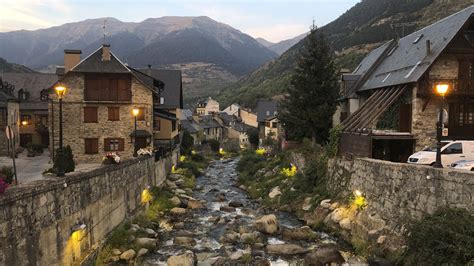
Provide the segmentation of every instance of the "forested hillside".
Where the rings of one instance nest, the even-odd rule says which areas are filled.
[[[368,52],[375,48],[382,42],[406,35],[473,4],[474,0],[363,0],[357,4],[337,19],[320,29],[326,36],[335,50],[339,67],[353,69]],[[279,96],[289,84],[292,70],[295,65],[298,54],[305,40],[304,39],[298,43],[278,58],[266,64],[251,74],[243,78],[223,91],[218,98],[224,105],[235,102],[252,108],[258,99]]]

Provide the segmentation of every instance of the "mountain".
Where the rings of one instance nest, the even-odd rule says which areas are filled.
[[[22,65],[10,63],[5,60],[6,59],[0,58],[0,73],[6,72],[21,73],[32,73],[36,72]]]
[[[406,35],[473,4],[473,0],[362,0],[334,21],[321,28],[334,50],[340,67],[354,69],[367,53],[384,42],[397,37],[402,37],[403,33]],[[275,97],[282,94],[285,88],[289,86],[292,71],[295,67],[298,55],[304,45],[304,38],[278,58],[266,64],[229,87],[224,89],[218,98],[223,106],[235,102],[248,107],[253,107],[258,99]],[[413,26],[397,27],[397,24],[412,22]]]
[[[257,42],[258,42],[264,46],[268,48],[275,44],[275,43],[265,40],[267,39],[261,38],[256,38]]]
[[[61,65],[63,61],[63,49],[82,49],[84,57],[98,48],[104,42],[103,25],[106,20],[106,42],[110,44],[112,51],[124,61],[132,66],[139,68],[145,67],[150,64],[156,67],[168,68],[172,65],[183,64],[203,70],[202,65],[209,65],[211,70],[216,69],[220,72],[213,76],[207,69],[203,76],[212,76],[211,80],[206,81],[207,87],[202,89],[203,93],[216,90],[216,87],[227,86],[243,75],[250,73],[265,63],[279,56],[249,36],[227,25],[203,16],[201,17],[172,17],[150,18],[138,23],[132,22],[123,22],[114,18],[89,19],[84,21],[69,23],[59,26],[32,31],[25,30],[0,33],[0,56],[11,62],[25,65],[37,69],[51,69],[51,65]],[[188,69],[190,75],[199,75],[199,71]],[[193,76],[197,80],[200,76]],[[226,77],[223,81],[220,77]]]
[[[301,40],[306,37],[307,33],[303,33],[305,34],[302,34],[290,39],[281,41],[277,43],[271,45],[267,47],[279,55],[281,55],[294,45],[298,43]]]

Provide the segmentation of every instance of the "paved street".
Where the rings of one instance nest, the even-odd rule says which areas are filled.
[[[18,173],[18,181],[20,184],[27,183],[32,181],[44,179],[42,173],[47,169],[51,168],[54,165],[50,161],[49,151],[45,150],[45,151],[42,155],[34,157],[26,157],[26,151],[18,155],[18,157],[16,160],[16,165]],[[97,168],[101,166],[101,164],[81,164],[76,166],[75,172],[86,172]],[[13,166],[12,159],[7,157],[0,157],[0,168],[4,166]]]

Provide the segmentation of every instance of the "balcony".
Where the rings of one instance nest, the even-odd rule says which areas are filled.
[[[450,85],[450,89],[447,95],[458,96],[474,96],[474,79],[465,79],[460,78],[456,79],[431,79],[428,81],[422,81],[420,84],[421,89],[420,94],[427,95],[435,94],[434,89],[436,84],[444,83]]]

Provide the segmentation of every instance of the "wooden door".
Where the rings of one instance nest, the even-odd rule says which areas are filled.
[[[146,138],[142,137],[137,137],[137,139],[136,140],[138,149],[145,148],[147,147],[147,143]]]
[[[412,114],[412,105],[410,104],[402,104],[401,103],[399,113],[400,111],[399,124],[399,131],[402,132],[411,132]]]

